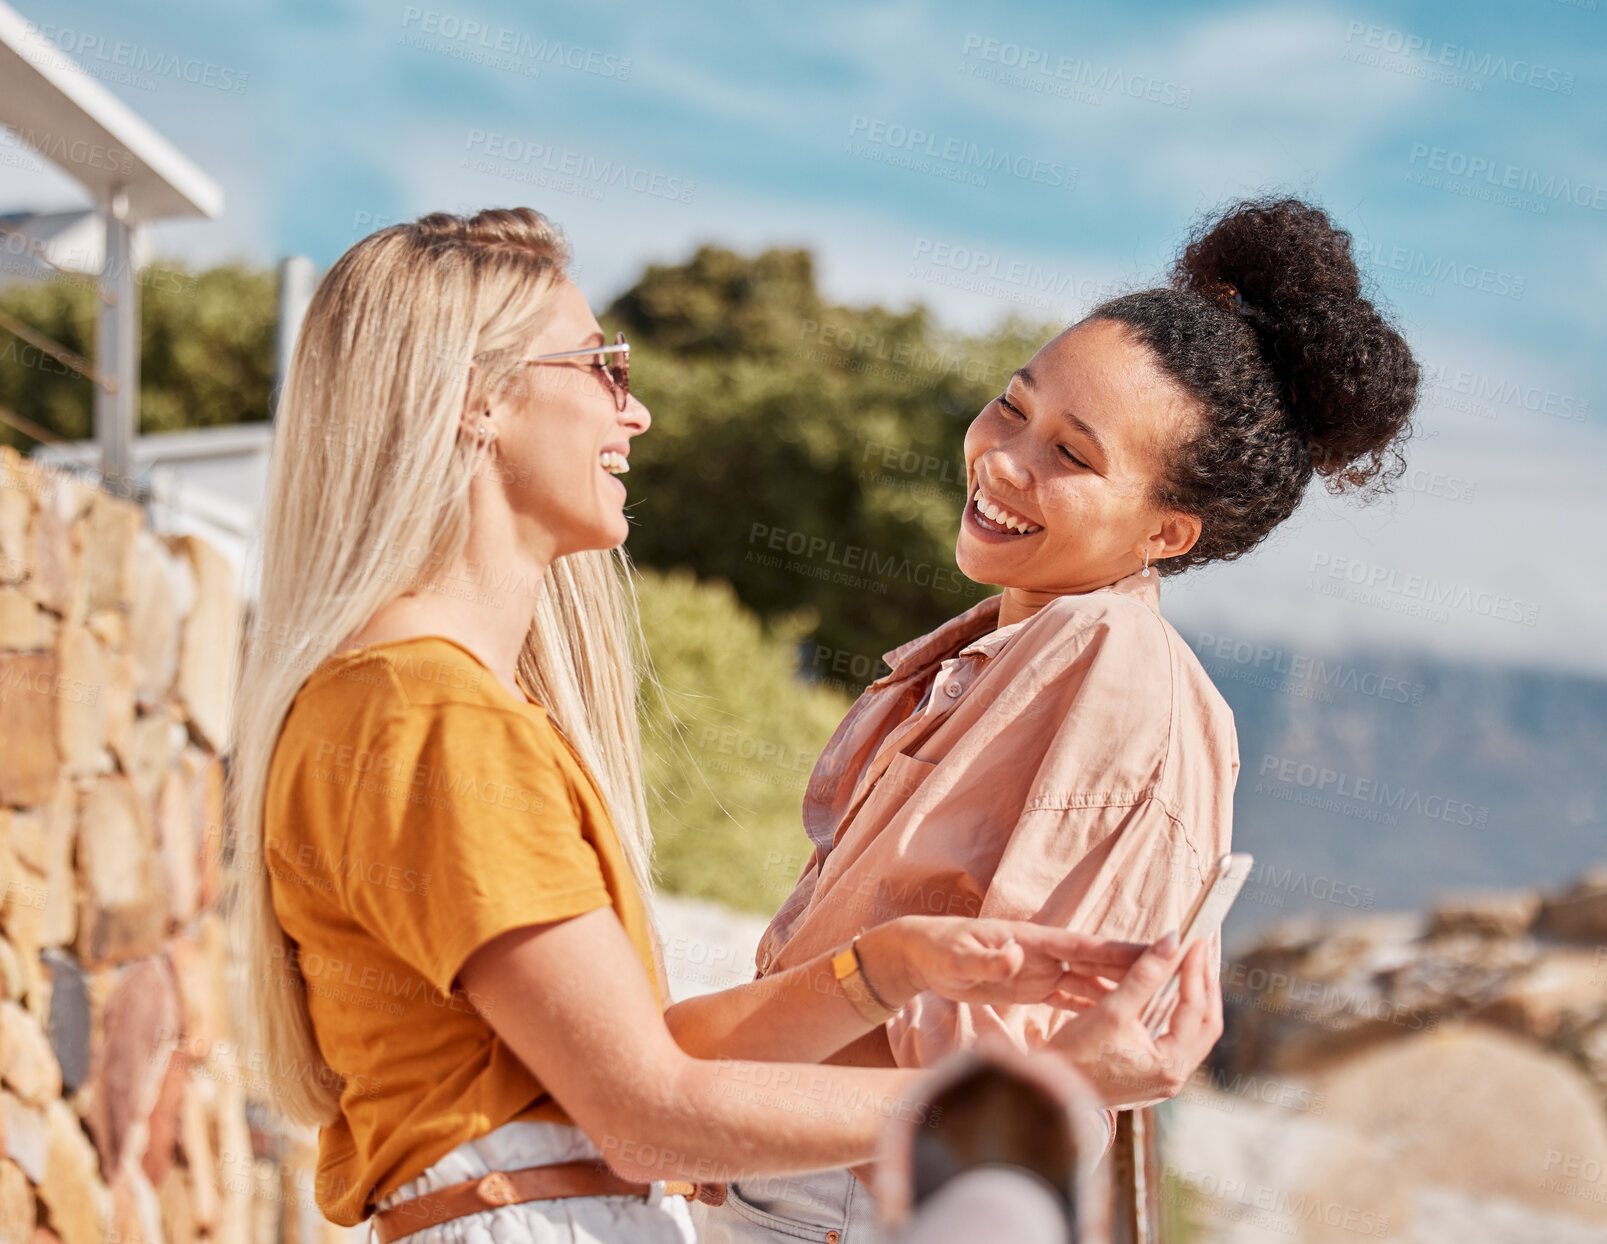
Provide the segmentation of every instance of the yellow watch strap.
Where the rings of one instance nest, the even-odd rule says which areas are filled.
[[[863,973],[854,941],[850,942],[833,954],[832,967],[835,978],[840,982],[845,992],[863,1018],[875,1024],[882,1024],[898,1013],[897,1009],[891,1009],[880,1002],[874,995]]]

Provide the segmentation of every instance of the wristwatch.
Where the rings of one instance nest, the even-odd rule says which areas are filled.
[[[831,962],[834,976],[841,984],[845,993],[865,1019],[879,1026],[898,1013],[900,1009],[886,1005],[865,976],[857,948],[858,934],[834,954]]]

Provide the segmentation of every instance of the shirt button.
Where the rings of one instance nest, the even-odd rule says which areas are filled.
[[[840,1232],[834,1229],[827,1232],[825,1236],[826,1244],[837,1244],[841,1237]]]
[[[958,698],[962,693],[963,689],[959,683],[955,682],[949,682],[945,688],[945,694],[951,698]]]

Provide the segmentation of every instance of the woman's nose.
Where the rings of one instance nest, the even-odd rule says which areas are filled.
[[[988,479],[1014,488],[1020,491],[1025,491],[1030,483],[1030,476],[1017,457],[1002,449],[993,449],[983,456],[984,473]]]
[[[622,423],[632,431],[632,435],[641,435],[651,426],[652,418],[648,408],[633,395],[627,397],[626,407],[621,416]]]

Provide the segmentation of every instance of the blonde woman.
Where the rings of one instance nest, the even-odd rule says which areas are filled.
[[[687,1198],[719,1199],[729,1178],[834,1167],[869,1159],[884,1117],[917,1111],[908,1070],[811,1067],[931,988],[957,1001],[1065,1004],[1082,1012],[1051,1049],[1117,1102],[1174,1093],[1220,1032],[1220,1002],[1200,954],[1103,941],[1023,923],[927,917],[887,922],[766,981],[669,1006],[650,914],[650,842],[642,792],[627,571],[615,551],[626,535],[620,475],[650,416],[629,393],[625,342],[608,343],[566,270],[566,245],[540,214],[522,208],[392,226],[358,243],[324,276],[304,321],[279,413],[263,544],[260,608],[238,691],[237,743],[231,770],[234,911],[250,950],[251,1011],[285,1114],[320,1126],[316,1203],[337,1224],[371,1220],[380,1241],[694,1240]],[[1152,1043],[1137,1021],[1138,1009],[1181,959],[1183,1000],[1169,1036]]]
[[[1190,649],[1160,612],[1160,577],[1245,555],[1293,513],[1316,473],[1341,488],[1387,479],[1416,398],[1419,370],[1406,343],[1363,294],[1347,236],[1319,209],[1293,199],[1242,202],[1199,225],[1177,261],[1169,286],[1114,297],[1042,346],[973,419],[963,443],[968,487],[955,554],[962,573],[1002,591],[886,656],[891,672],[865,690],[820,755],[803,798],[803,821],[814,850],[758,948],[761,980],[807,961],[847,932],[919,911],[1019,920],[1144,942],[1175,927],[1229,843],[1239,755],[1232,714]],[[927,993],[828,1060],[834,1064],[918,1069],[988,1037],[1028,1050],[1053,1046],[1073,1018],[1067,1009],[946,999]],[[859,1244],[875,1215],[864,1186],[842,1169],[789,1180],[734,1181],[724,1205],[696,1211],[709,1244],[834,1234],[841,1244]]]

